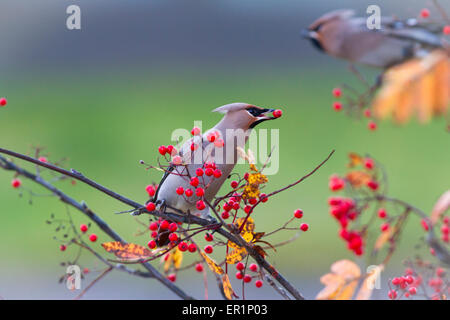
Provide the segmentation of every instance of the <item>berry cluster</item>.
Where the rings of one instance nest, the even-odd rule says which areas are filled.
[[[252,276],[251,274],[246,273],[247,266],[244,263],[240,262],[236,264],[236,270],[237,268],[236,276],[235,274],[236,279],[240,280],[244,283],[250,283],[255,277],[259,277],[261,279],[256,280],[255,283],[255,287],[260,288],[263,286],[263,282],[260,274],[256,276]],[[255,273],[259,273],[259,268],[257,264],[253,263],[251,264],[250,264],[248,268],[251,272]]]
[[[446,272],[442,267],[434,266],[430,263],[419,260],[417,260],[415,264],[411,264],[411,267],[406,268],[403,276],[393,278],[390,282],[390,290],[388,293],[388,297],[393,300],[403,298],[401,297],[410,298],[418,294],[420,288],[420,294],[423,295],[429,299],[436,300],[446,299],[446,297],[450,292],[450,287],[446,278]],[[427,295],[432,292],[431,296]]]

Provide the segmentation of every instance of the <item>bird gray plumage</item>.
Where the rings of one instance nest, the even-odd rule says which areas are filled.
[[[197,215],[206,218],[210,218],[208,206],[203,210],[196,209],[196,202],[201,198],[194,195],[188,198],[179,195],[175,192],[178,187],[195,189],[190,185],[190,181],[186,174],[192,177],[196,177],[195,172],[197,168],[202,168],[205,162],[215,162],[217,169],[221,170],[222,174],[220,178],[207,177],[205,174],[200,179],[206,185],[204,199],[211,203],[224,182],[231,173],[238,159],[237,147],[244,148],[249,136],[250,130],[258,124],[275,118],[266,114],[275,110],[260,107],[245,103],[231,103],[213,110],[225,114],[220,122],[201,136],[195,136],[184,143],[178,152],[186,166],[180,165],[173,165],[167,170],[160,183],[154,196],[153,201],[159,203],[160,207],[164,208],[166,212],[173,212],[172,208],[188,213]],[[213,132],[218,132],[220,136],[224,141],[224,146],[221,148],[212,148],[212,144],[208,141],[207,136]],[[199,146],[194,152],[190,149],[193,142]],[[161,240],[159,245],[167,244],[167,240]],[[240,133],[236,137],[235,133]]]
[[[421,57],[433,50],[443,46],[442,38],[437,34],[439,29],[433,30],[432,26],[426,26],[413,19],[404,21],[388,17],[381,17],[381,29],[368,29],[366,22],[367,18],[355,17],[353,10],[342,9],[330,12],[322,16],[312,23],[307,30],[303,30],[303,35],[310,40],[319,49],[330,55],[357,63],[385,69],[414,57]]]

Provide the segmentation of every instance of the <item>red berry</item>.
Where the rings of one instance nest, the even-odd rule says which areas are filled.
[[[303,211],[299,209],[298,209],[294,211],[294,217],[298,219],[299,219],[303,217]]]
[[[197,248],[197,247],[194,243],[190,243],[192,244],[189,244],[188,249],[188,251],[192,253],[196,252]]]
[[[217,169],[215,170],[214,170],[213,174],[215,178],[219,178],[223,175],[222,174],[221,170]]]
[[[177,188],[176,191],[177,194],[180,195],[184,194],[184,188],[180,186],[180,187]]]
[[[252,211],[253,207],[250,205],[246,205],[244,208],[245,213],[250,214]]]
[[[376,181],[371,180],[367,182],[367,185],[371,190],[376,191],[378,189],[379,185]]]
[[[378,217],[382,219],[385,219],[387,216],[386,210],[383,208],[382,208],[378,210]]]
[[[7,102],[7,99],[3,97],[1,98],[0,99],[0,106],[6,106]]]
[[[83,269],[83,273],[86,274],[88,274],[90,272],[89,267],[88,269],[87,267]]]
[[[204,189],[200,187],[196,189],[196,196],[198,197],[202,197],[204,194]]]
[[[229,212],[225,211],[223,211],[221,215],[222,219],[226,220],[226,218],[227,220],[230,216]]]
[[[393,278],[392,283],[392,284],[396,286],[400,285],[403,281],[401,278],[395,277],[397,278]]]
[[[364,109],[364,115],[366,118],[370,118],[371,116],[371,110],[370,109],[366,109],[365,111]]]
[[[425,8],[421,10],[420,15],[421,17],[426,19],[427,18],[430,16],[430,11],[426,8]]]
[[[47,163],[48,161],[46,157],[39,157],[38,160],[44,163]]]
[[[429,230],[429,225],[426,219],[422,219],[421,222],[421,224],[424,230],[427,231]]]
[[[345,184],[345,181],[337,176],[335,175],[334,175],[330,177],[329,183],[329,187],[331,191],[338,191],[344,188]]]
[[[208,133],[207,138],[208,141],[210,142],[214,142],[216,139],[216,133],[215,135],[212,131],[211,133]]]
[[[390,290],[388,294],[388,297],[393,300],[396,299],[397,295],[397,292],[394,290]]]
[[[167,150],[165,146],[160,146],[158,149],[159,153],[164,156],[167,152]]]
[[[149,229],[149,230],[156,231],[158,228],[158,224],[156,222],[152,222],[151,224],[150,222]]]
[[[188,250],[188,246],[186,242],[183,241],[178,244],[178,249],[183,252],[187,250]]]
[[[417,289],[414,287],[410,287],[408,290],[411,295],[415,295],[417,293]]]
[[[258,265],[254,263],[252,263],[251,265],[250,263],[249,269],[253,272],[257,272],[258,270]]]
[[[236,278],[239,280],[242,280],[244,276],[239,270],[236,274]]]
[[[337,98],[341,97],[342,93],[342,90],[339,88],[334,88],[332,92],[333,96]]]
[[[168,229],[170,225],[169,221],[165,220],[163,220],[160,224],[160,229],[165,230],[167,230]]]
[[[96,234],[92,234],[89,236],[89,240],[92,242],[95,242],[97,239],[98,238]]]
[[[375,122],[371,121],[368,123],[368,126],[369,130],[374,131],[377,129],[377,124]]]
[[[169,237],[169,240],[174,242],[178,240],[178,235],[175,233],[170,233],[168,239]]]
[[[84,233],[85,232],[88,230],[88,226],[85,224],[81,224],[80,227],[80,231]]]
[[[443,27],[443,34],[446,35],[450,35],[450,25],[447,25]]]
[[[148,185],[146,188],[146,190],[149,196],[152,197],[154,196],[156,192],[155,188],[151,185]]]
[[[15,188],[19,188],[21,185],[22,184],[20,179],[13,179],[11,183],[12,187]]]
[[[191,134],[194,136],[199,135],[201,132],[200,128],[196,127],[193,127],[192,131],[191,129]]]
[[[249,275],[245,275],[243,279],[244,282],[246,283],[250,283],[252,281],[252,277]]]
[[[342,109],[342,103],[337,101],[333,103],[333,107],[335,111],[341,111]]]
[[[177,155],[175,155],[174,157],[173,155],[172,162],[175,165],[181,165],[183,161],[181,156]]]
[[[153,231],[151,234],[152,239],[153,238],[157,238],[158,236],[158,235],[157,231]]]
[[[238,186],[238,182],[236,181],[232,181],[231,184],[230,184],[233,189],[237,188]]]
[[[148,202],[146,206],[146,210],[150,212],[154,211],[156,208],[155,204],[152,202]]]
[[[194,151],[198,149],[198,145],[196,143],[192,143],[190,147],[191,151]]]
[[[300,229],[303,231],[307,231],[309,229],[309,225],[306,223],[304,223],[300,225]]]
[[[274,111],[273,112],[272,114],[274,118],[278,118],[282,116],[282,110],[278,109]]]
[[[203,176],[204,172],[202,168],[197,168],[196,171],[196,175],[199,176]]]
[[[171,156],[172,155],[176,154],[176,150],[173,145],[168,145],[166,148],[167,154],[168,152]]]
[[[176,274],[169,274],[171,275],[167,275],[169,276],[167,277],[169,281],[174,282],[176,281]]]
[[[368,169],[370,170],[374,168],[374,163],[373,159],[369,158],[366,158],[364,162],[364,166]]]
[[[257,280],[255,283],[255,285],[257,288],[261,288],[263,286],[263,282],[261,280]]]
[[[268,198],[266,194],[262,193],[259,197],[262,203],[263,203],[267,202]]]
[[[169,231],[174,232],[178,229],[178,227],[177,223],[170,223],[169,228],[168,227]]]
[[[218,138],[214,143],[215,146],[219,148],[223,147],[224,145],[224,140],[220,138]]]
[[[236,269],[240,271],[243,271],[245,269],[245,265],[241,262],[240,262],[236,264]]]
[[[205,237],[205,240],[209,242],[213,241],[214,238],[212,234],[208,233],[206,233],[204,239]]]
[[[210,168],[206,168],[205,171],[205,175],[208,176],[212,176],[214,173],[214,169]]]
[[[201,263],[197,263],[199,264],[196,264],[195,269],[197,272],[202,272],[204,269],[202,264]]]
[[[185,190],[185,194],[187,197],[191,197],[193,195],[193,191],[191,189],[187,189]]]
[[[204,202],[205,201],[200,200],[198,202],[197,200],[196,207],[198,210],[202,210],[206,208],[206,206]]]
[[[249,176],[249,174],[247,171],[244,175],[244,179],[247,180],[248,180]]]
[[[67,247],[66,245],[60,245],[60,251],[64,251],[68,248]]]
[[[210,254],[213,252],[213,247],[210,245],[206,245],[204,249],[205,253]]]
[[[157,248],[156,247],[156,242],[154,240],[150,240],[148,243],[148,247],[151,249]]]
[[[194,187],[197,187],[199,184],[199,179],[196,177],[192,177],[190,180],[190,185]]]
[[[383,232],[387,231],[388,230],[390,226],[389,223],[384,223],[380,226],[380,230]]]

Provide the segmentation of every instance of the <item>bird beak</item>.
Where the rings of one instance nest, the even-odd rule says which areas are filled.
[[[274,109],[264,109],[264,113],[261,114],[257,117],[258,121],[259,122],[267,120],[271,120],[276,119],[273,115],[272,113],[276,110]]]
[[[314,31],[313,31],[306,29],[302,29],[301,31],[301,35],[303,38],[310,39],[316,39],[317,37],[317,33]]]

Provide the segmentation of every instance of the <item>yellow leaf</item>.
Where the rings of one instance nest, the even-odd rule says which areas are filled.
[[[230,264],[234,264],[244,259],[247,255],[247,251],[245,248],[241,247],[234,249],[229,252],[226,257],[226,263]]]
[[[252,217],[248,217],[242,230],[241,234],[243,234],[247,232],[253,232],[255,227],[254,221]],[[236,225],[238,229],[240,228],[246,219],[246,217],[244,217],[236,220]]]
[[[223,292],[225,296],[228,300],[232,300],[235,294],[230,282],[229,278],[227,274],[224,274],[222,277],[222,286]]]
[[[117,241],[113,241],[115,242],[110,242],[102,243],[102,247],[108,252],[112,253],[117,257],[122,260],[131,261],[145,259],[149,258],[153,255],[152,251],[142,246],[136,244],[130,243],[124,243]]]
[[[347,260],[340,260],[332,264],[331,269],[332,272],[322,276],[320,280],[325,286],[317,295],[315,299],[322,300],[326,299],[329,300],[344,300],[351,299],[356,289],[361,273],[359,267],[351,261]]]
[[[212,271],[217,274],[221,275],[224,274],[224,270],[212,259],[208,256],[202,251],[200,251],[200,253],[205,260],[211,270]]]
[[[373,267],[368,274],[366,274],[365,278],[357,294],[355,299],[358,300],[366,300],[370,299],[371,296],[377,280],[384,269],[384,265],[382,263],[381,265]]]

